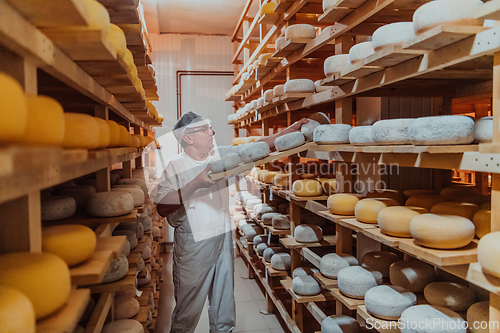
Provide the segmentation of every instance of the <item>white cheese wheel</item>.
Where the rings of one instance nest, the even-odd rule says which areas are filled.
[[[302,197],[310,197],[321,196],[323,192],[323,189],[320,182],[314,179],[300,179],[293,182],[292,187],[292,191],[294,195]]]
[[[321,83],[322,80],[318,80],[314,82],[316,90],[317,93],[322,92],[324,91],[333,89],[333,87],[331,86],[323,86]]]
[[[129,214],[134,208],[134,199],[132,195],[127,192],[121,191],[114,191],[110,192],[102,192],[94,194],[88,199],[87,204],[87,211],[90,215],[98,217],[112,217],[124,215]]]
[[[308,79],[292,79],[294,80],[289,80],[285,83],[284,88],[285,95],[287,93],[314,93],[316,88],[313,81]]]
[[[245,237],[249,242],[252,242],[254,237],[257,235],[257,231],[252,227],[247,227],[243,229]]]
[[[474,122],[472,118],[466,116],[452,115],[439,116],[423,117],[415,119],[408,127],[408,134],[412,143],[415,145],[449,145],[470,144],[474,139]]]
[[[13,253],[0,255],[0,286],[5,287],[13,288],[26,295],[32,304],[37,319],[44,317],[54,312],[66,303],[70,294],[71,288],[71,282],[70,273],[67,264],[60,258],[54,254],[46,253],[24,252],[15,252]]]
[[[143,197],[146,196],[147,192],[144,192],[141,186],[132,184],[116,184],[111,186],[113,187],[111,188],[121,189],[130,188],[139,189],[143,193]]]
[[[378,215],[381,210],[391,206],[398,206],[398,202],[392,199],[386,198],[380,198],[376,199],[372,198],[366,198],[359,201],[355,206],[354,212],[357,220],[358,221],[366,223],[378,223]]]
[[[145,266],[145,262],[144,259],[140,258],[138,263],[137,266],[137,271],[139,272],[143,270]]]
[[[434,282],[427,285],[424,290],[425,299],[432,305],[444,307],[458,312],[467,310],[475,301],[475,295],[472,290],[461,284],[441,281],[439,282]]]
[[[244,205],[246,206],[249,201],[252,200],[259,199],[258,197],[253,195],[248,195],[250,196],[246,196],[243,200]],[[266,172],[266,170],[262,170],[259,174],[265,172]]]
[[[419,260],[406,260],[402,261],[396,261],[390,266],[389,275],[391,284],[400,286],[410,291],[417,293],[423,292],[426,285],[435,281],[435,274],[434,267]]]
[[[248,209],[252,210],[255,205],[258,204],[262,203],[262,200],[258,199],[252,199],[247,201],[246,206]]]
[[[228,122],[232,121],[236,121],[238,119],[238,115],[236,114],[231,114],[227,116],[227,120]]]
[[[267,250],[268,246],[266,243],[261,243],[256,246],[255,250],[258,255],[262,256],[265,250],[266,248]]]
[[[257,100],[254,100],[250,102],[249,105],[249,109],[255,109],[257,106]]]
[[[407,199],[407,198],[402,191],[398,190],[388,189],[380,189],[378,190],[374,190],[367,193],[366,196],[368,198],[389,198],[394,200],[400,204],[400,205],[404,205]]]
[[[273,95],[276,97],[274,98],[279,97],[285,94],[284,88],[284,84],[282,84],[275,86],[273,89]]]
[[[76,204],[76,210],[79,211],[84,210],[88,199],[91,195],[96,193],[95,187],[88,185],[82,185],[64,189],[57,192],[57,196],[67,196],[71,197],[75,200]]]
[[[381,231],[386,234],[391,236],[400,237],[411,237],[410,228],[410,222],[414,217],[428,212],[426,209],[420,207],[402,206],[391,206],[393,207],[388,207],[381,210],[378,215],[378,225]]]
[[[336,179],[327,179],[321,182],[323,189],[323,190],[327,195],[331,195],[335,194],[337,190],[337,186]]]
[[[461,216],[470,220],[472,220],[475,213],[479,210],[479,206],[475,204],[462,202],[443,202],[437,204],[432,207],[430,212],[434,214],[444,214]]]
[[[291,268],[291,258],[290,254],[286,253],[275,253],[271,258],[271,265],[273,269],[283,271],[292,269]]]
[[[325,318],[321,323],[321,333],[359,333],[361,330],[359,323],[357,320],[349,316],[337,316],[333,315],[335,316],[330,316]]]
[[[258,204],[254,206],[254,215],[258,218],[260,219],[261,218],[263,214],[275,212],[274,208],[266,204]]]
[[[326,77],[342,72],[350,66],[351,66],[350,58],[349,54],[338,54],[340,55],[335,55],[327,58],[324,62],[324,73]]]
[[[264,92],[264,101],[268,103],[272,103],[273,99],[275,98],[273,89],[269,89]]]
[[[349,265],[352,266],[358,266],[359,264],[358,260],[353,256],[349,254],[339,253],[338,255],[348,262]]]
[[[290,228],[290,222],[288,217],[284,215],[279,214],[279,215],[273,217],[272,220],[272,225],[274,229],[283,230],[289,230]]]
[[[483,301],[473,304],[467,311],[466,318],[468,323],[469,329],[471,333],[488,333],[489,329],[483,325],[481,329],[481,323],[490,323],[489,309],[490,305],[489,306],[490,301]]]
[[[147,269],[148,265],[146,265],[146,268],[142,271],[144,272],[144,276],[142,277],[138,277],[137,282],[137,283],[139,286],[143,286],[150,283],[151,279],[151,275],[150,270]]]
[[[152,218],[144,213],[138,213],[137,216],[137,221],[143,225],[144,229],[145,232],[150,231],[152,227]]]
[[[301,145],[306,141],[305,136],[300,132],[293,132],[277,137],[279,138],[276,138],[274,143],[277,150],[280,151],[285,151],[291,149],[292,149]]]
[[[403,192],[405,196],[409,198],[414,196],[421,195],[428,195],[437,194],[436,191],[432,190],[418,189],[414,189],[416,190],[406,190]]]
[[[253,240],[254,246],[256,246],[262,243],[267,243],[267,239],[268,235],[262,234],[260,235],[256,235]]]
[[[114,316],[115,320],[125,319],[129,319],[137,315],[140,309],[140,305],[137,299],[133,297],[125,296],[114,297]]]
[[[363,255],[362,262],[362,267],[368,270],[374,270],[380,272],[384,278],[389,276],[390,266],[395,262],[400,260],[398,256],[394,253],[386,251],[373,251],[367,253]]]
[[[323,256],[320,261],[320,270],[321,274],[329,278],[333,279],[337,279],[338,273],[341,269],[351,266],[345,259],[338,255],[334,253],[330,253]]]
[[[151,247],[153,242],[153,238],[151,235],[146,239],[145,244],[145,245]]]
[[[263,257],[266,262],[270,263],[272,258],[275,254],[284,252],[283,248],[279,247],[269,247],[265,249],[263,253]]]
[[[372,42],[374,50],[376,51],[385,46],[392,45],[398,45],[402,44],[407,41],[416,38],[413,22],[397,22],[382,26],[375,31],[372,36]]]
[[[298,276],[292,279],[292,288],[294,292],[299,295],[306,296],[312,296],[320,294],[321,289],[318,283],[312,276],[307,275],[305,276]]]
[[[115,229],[113,232],[113,236],[124,235],[126,236],[130,244],[130,248],[133,249],[138,245],[138,240],[136,231],[127,230],[123,230]]]
[[[313,141],[314,136],[314,132],[317,127],[320,126],[320,123],[314,120],[310,119],[308,119],[308,123],[302,125],[301,128],[301,132],[304,136],[307,141]]]
[[[143,190],[145,194],[148,193],[148,190],[146,182],[142,179],[134,178],[127,178],[123,179],[119,179],[117,183],[118,184],[129,184],[136,185],[140,186]]]
[[[280,51],[285,43],[286,43],[286,38],[284,37],[280,37],[276,39],[275,44],[275,49],[276,51]]]
[[[127,273],[129,268],[129,265],[127,257],[123,255],[120,255],[119,257],[113,260],[112,261],[102,281],[102,283],[107,283],[114,282],[121,279],[126,276]]]
[[[123,319],[117,320],[105,324],[101,332],[102,333],[144,333],[144,328],[142,324],[136,320],[132,319]]]
[[[404,327],[401,327],[401,333],[467,333],[466,324],[459,314],[451,310],[442,307],[423,304],[425,305],[415,305],[405,310],[401,315],[401,322],[405,323]],[[432,325],[432,323],[437,323],[436,325]]]
[[[272,225],[272,221],[275,216],[281,216],[282,214],[272,212],[274,213],[267,213],[262,215],[262,221],[264,224],[265,225],[270,226]]]
[[[286,173],[281,173],[281,172],[277,174],[276,175],[274,178],[274,184],[279,187],[283,187],[285,188],[289,187],[290,178],[290,174]]]
[[[377,282],[373,274],[367,270],[359,266],[350,266],[339,271],[338,276],[338,286],[341,293],[349,297],[359,299],[363,299],[367,291],[372,288],[377,286]]]
[[[483,271],[496,277],[500,277],[500,232],[492,232],[482,237],[479,242],[478,247],[478,260],[481,266]]]
[[[408,118],[406,119],[396,119],[380,120],[374,123],[372,130],[372,138],[376,145],[392,145],[411,144],[410,139],[408,135],[408,128],[414,119],[412,118]]]
[[[209,165],[210,171],[213,173],[217,173],[222,172],[226,170],[230,170],[238,166],[241,161],[241,160],[238,154],[234,153],[230,153],[220,157],[220,159],[210,162]]]
[[[460,248],[468,245],[474,237],[475,233],[474,224],[468,219],[459,216],[436,214],[423,214],[413,218],[410,224],[410,231],[412,236],[417,244],[427,247],[441,249],[451,249]]]
[[[63,225],[47,226],[42,228],[42,252],[51,253],[60,257],[67,263],[69,267],[76,265],[85,261],[93,254],[95,249],[97,240],[94,231],[87,226],[74,224],[75,225]]]
[[[367,291],[365,295],[365,305],[368,312],[374,316],[386,320],[395,320],[399,319],[403,311],[412,306],[415,305],[417,298],[415,294],[399,286],[394,286],[380,285],[382,286],[377,286]]]
[[[144,193],[141,188],[124,187],[116,188],[112,187],[110,191],[123,192],[131,194],[134,200],[134,207],[138,207],[143,205],[144,203],[145,198]]]
[[[292,278],[295,278],[301,276],[311,276],[317,273],[319,273],[319,270],[315,268],[307,267],[298,267],[293,271],[292,276]]]
[[[41,221],[51,221],[65,219],[71,217],[76,211],[76,201],[72,197],[68,196],[52,196],[50,197],[46,197],[41,200]]]
[[[430,194],[432,195],[419,195],[413,196],[409,198],[408,199],[405,204],[405,206],[412,206],[425,208],[426,210],[430,211],[434,205],[439,203],[448,201],[445,197],[438,195],[434,194],[434,195]]]
[[[149,259],[151,257],[152,253],[152,251],[150,247],[149,246],[145,246],[141,255],[142,259],[145,260]]]
[[[476,236],[481,239],[482,237],[491,232],[491,209],[479,209],[474,215],[472,219],[473,224],[474,222]]]
[[[232,221],[236,223],[237,222],[241,220],[246,218],[246,216],[242,214],[238,214],[240,213],[236,214],[231,217]]]
[[[338,2],[338,0],[323,0],[322,5],[323,12],[326,12],[333,8],[337,6]]]
[[[313,136],[313,141],[318,144],[323,145],[329,145],[338,144],[349,143],[349,133],[352,127],[346,124],[328,124],[326,125],[320,125],[315,128]]]
[[[474,19],[474,11],[484,3],[480,0],[440,0],[438,1],[431,1],[421,6],[414,12],[413,19],[414,28],[416,32],[421,33],[434,27],[445,24],[450,25],[477,25],[479,26],[483,24],[483,20]]]
[[[360,195],[344,193],[338,193],[330,196],[327,201],[327,206],[331,214],[351,216],[355,214],[355,208],[356,204],[360,201],[361,196]]]
[[[3,302],[0,302],[0,326],[3,332],[11,332],[34,333],[37,331],[36,326],[36,317],[34,308],[28,297],[23,293],[18,290],[8,287],[0,286],[0,298]]]
[[[489,116],[491,117],[484,117],[479,119],[475,121],[474,130],[474,142],[477,143],[490,143],[492,142],[493,132],[493,117]]]
[[[256,160],[264,158],[270,154],[270,149],[268,144],[264,142],[253,142],[242,145],[239,151],[239,155],[241,160],[246,163],[248,162],[252,162]]]
[[[296,227],[294,231],[294,236],[296,241],[302,243],[313,243],[320,242],[323,238],[323,233],[322,229],[318,226],[314,225],[306,225],[302,224],[297,226]]]
[[[307,24],[296,24],[289,26],[285,31],[285,38],[286,40],[293,39],[314,39],[316,36],[316,30],[314,26]]]
[[[373,145],[374,143],[372,136],[372,126],[355,126],[357,127],[353,127],[349,133],[349,142],[354,145]]]
[[[130,253],[131,248],[130,247],[130,242],[127,240],[125,240],[125,244],[121,252],[121,254],[125,254],[123,255],[128,256]]]
[[[244,72],[243,74],[242,72],[241,78],[246,81],[247,80],[249,79],[250,75],[248,72]]]
[[[351,47],[349,51],[349,56],[350,62],[354,64],[363,60],[369,56],[375,53],[372,42],[371,41],[367,41],[367,42],[358,43]]]

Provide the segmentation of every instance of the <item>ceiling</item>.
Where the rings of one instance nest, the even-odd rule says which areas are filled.
[[[148,33],[179,33],[192,34],[215,35],[225,35],[232,36],[233,33],[240,16],[248,0],[141,0],[141,2]],[[255,0],[249,13],[256,13],[259,0]]]

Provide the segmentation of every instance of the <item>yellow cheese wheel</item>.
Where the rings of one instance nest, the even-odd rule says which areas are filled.
[[[129,133],[125,127],[121,125],[119,125],[120,137],[118,145],[120,147],[126,147],[130,146],[131,141],[131,137]]]
[[[381,210],[388,207],[393,206],[397,206],[398,202],[392,199],[386,198],[366,198],[359,201],[355,206],[355,216],[358,221],[366,223],[378,223],[378,215]]]
[[[461,202],[443,202],[435,205],[431,208],[431,213],[440,214],[445,214],[461,216],[470,220],[472,220],[473,216],[480,209],[476,204]]]
[[[249,175],[253,177],[255,177],[257,171],[260,171],[261,169],[257,167],[253,167]]]
[[[139,139],[140,143],[140,147],[145,147],[146,145],[146,138],[142,135],[137,134],[137,136]]]
[[[59,225],[43,227],[42,230],[42,251],[45,252],[54,254],[62,258],[70,267],[83,262],[89,258],[94,252],[96,245],[96,236],[92,229],[86,226],[74,224],[75,225]]]
[[[122,29],[116,25],[114,24],[110,24],[110,36],[109,34],[110,41],[119,56],[122,58],[124,57],[127,49],[127,43],[125,35]]]
[[[411,237],[410,228],[410,223],[413,218],[421,214],[428,213],[426,209],[420,207],[402,206],[391,206],[393,207],[388,207],[381,210],[378,215],[378,225],[383,233],[393,236],[398,237]]]
[[[389,198],[394,200],[398,202],[400,206],[401,205],[404,205],[407,199],[406,195],[401,191],[400,190],[386,189],[384,190],[379,190],[371,191],[366,194],[366,198]]]
[[[330,196],[327,201],[327,206],[332,214],[351,216],[354,215],[355,207],[360,200],[362,196],[355,194],[342,193],[338,193]]]
[[[472,219],[473,224],[474,222],[476,236],[481,239],[482,237],[491,232],[491,209],[481,209],[475,213]]]
[[[61,145],[65,134],[65,121],[63,108],[58,101],[50,97],[44,96],[27,96],[27,105],[28,115],[26,131],[22,139],[22,142],[30,144],[41,145]]]
[[[331,195],[336,193],[337,187],[336,179],[327,179],[322,182],[322,186],[324,191],[327,195]]]
[[[301,179],[295,181],[292,185],[292,191],[294,195],[304,197],[311,197],[318,196],[322,195],[322,187],[320,182],[314,179]]]
[[[238,138],[234,138],[232,141],[232,145],[235,146],[242,144],[243,144],[243,138],[239,137]]]
[[[276,174],[274,178],[274,184],[277,186],[287,188],[289,185],[289,180],[290,174],[286,173],[281,173],[281,172],[277,174]]]
[[[110,29],[110,19],[108,11],[102,4],[97,1],[93,0],[84,0],[83,2],[85,5],[87,10],[88,24],[88,29],[98,29],[103,31],[105,37],[109,36]]]
[[[111,120],[107,120],[106,122],[107,122],[109,128],[110,134],[110,138],[109,147],[114,147],[118,146],[120,139],[120,132],[119,125],[115,122]]]
[[[406,201],[405,205],[408,206],[415,206],[424,208],[430,211],[432,207],[436,204],[443,202],[448,201],[446,198],[439,195],[417,195],[411,197]]]
[[[276,171],[270,171],[266,173],[263,173],[261,177],[262,177],[262,182],[266,183],[267,184],[272,184],[274,181],[275,176],[279,173]]]
[[[139,148],[140,146],[140,139],[136,136],[138,135],[131,135],[131,141],[130,146],[132,147]]]
[[[50,314],[65,304],[70,294],[71,288],[71,280],[69,270],[67,264],[59,257],[53,254],[45,253],[17,252],[0,256],[0,285],[17,289],[22,292],[29,298],[33,305],[37,319],[41,318]]]
[[[100,133],[98,122],[91,115],[76,113],[64,113],[65,121],[65,134],[63,142],[63,148],[81,148],[94,149],[99,145]]]
[[[97,148],[100,149],[108,147],[110,142],[111,135],[110,131],[109,126],[105,120],[97,117],[93,118],[96,120],[99,126],[99,142]]]
[[[261,6],[260,11],[260,16],[264,15],[265,14],[273,13],[274,12],[275,4],[273,1],[272,3],[268,3]]]
[[[123,60],[126,64],[130,72],[132,72],[134,68],[137,70],[134,62],[133,55],[130,50],[127,49],[125,52],[125,57],[124,55]],[[137,76],[138,75],[134,76],[137,77]],[[132,81],[133,82],[136,80]]]
[[[460,248],[468,245],[474,237],[475,231],[474,224],[468,219],[459,216],[439,214],[422,214],[413,218],[410,224],[410,232],[416,243],[426,247],[440,249],[451,249]]]
[[[0,72],[0,106],[0,142],[12,142],[21,140],[26,131],[28,114],[26,97],[20,84],[15,79],[10,76]]]
[[[131,77],[131,81],[133,84],[138,77],[138,71],[136,65],[132,63],[130,67],[127,66],[128,69]]]
[[[0,332],[9,333],[9,332],[16,333],[16,332],[23,333],[36,333],[36,318],[34,309],[32,304],[27,296],[18,290],[12,288],[0,286]]]
[[[262,173],[269,172],[266,170],[259,170],[257,171],[256,171],[255,175],[256,179],[260,181],[260,176]]]
[[[482,237],[479,242],[478,247],[478,260],[484,272],[495,276],[500,278],[500,231],[492,232]]]

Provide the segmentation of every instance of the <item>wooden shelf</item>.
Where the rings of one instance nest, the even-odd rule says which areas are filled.
[[[101,282],[104,277],[113,258],[113,251],[95,251],[89,259],[82,263],[76,266],[70,267],[71,283],[78,286],[83,285],[97,284]]]
[[[390,321],[384,320],[371,316],[368,312],[365,305],[362,305],[357,308],[357,313],[365,322],[369,322],[369,325],[374,327],[380,333],[397,333],[401,332],[398,321]]]
[[[419,50],[428,50],[432,51],[444,47],[472,36],[487,29],[487,28],[480,26],[451,26],[441,25],[418,35],[415,39],[404,43],[402,46],[404,49]]]
[[[280,242],[285,248],[290,249],[298,249],[306,247],[310,248],[311,247],[317,247],[332,246],[336,245],[337,239],[336,235],[325,235],[321,241],[320,242],[308,243],[301,243],[296,241],[294,237],[290,236],[288,237],[280,238]]]
[[[466,280],[488,291],[497,295],[500,295],[500,278],[491,275],[483,272],[482,268],[478,262],[470,263],[468,270]]]
[[[367,228],[362,231],[364,235],[381,243],[394,248],[398,248],[401,239],[402,240],[406,240],[409,238],[403,238],[386,235],[387,234],[382,233],[380,228],[376,227],[374,228]]]
[[[98,237],[95,251],[111,251],[113,256],[113,258],[118,258],[119,256],[122,252],[127,240],[126,236],[120,235],[121,236],[103,237]]]
[[[122,216],[105,218],[91,216],[88,213],[78,212],[70,218],[61,220],[44,222],[44,224],[50,225],[69,224],[79,224],[88,226],[92,228],[104,224],[118,223],[135,222],[137,219],[137,211],[135,208],[131,213]]]
[[[308,39],[290,39],[285,42],[285,43],[280,50],[275,52],[272,57],[286,57],[293,52],[306,45],[310,40]]]
[[[76,327],[87,305],[90,298],[90,289],[73,289],[66,304],[63,307],[47,317],[45,317],[37,322],[37,333],[61,333],[72,332]]]
[[[356,299],[348,297],[342,294],[337,288],[332,288],[331,293],[334,297],[335,299],[339,301],[343,304],[350,310],[355,310],[360,306],[364,305],[364,299]]]
[[[271,263],[266,262],[263,257],[260,257],[260,259],[266,268],[268,276],[271,277],[281,277],[285,278],[289,276],[290,276],[290,271],[282,271],[274,269],[271,265]]]
[[[280,282],[281,284],[297,303],[299,303],[322,302],[334,300],[334,298],[331,293],[327,292],[329,291],[322,290],[320,294],[315,296],[302,296],[297,294],[293,291],[292,284],[292,280],[290,277],[289,279],[281,280]]]
[[[278,14],[280,13],[266,13],[259,18],[258,23],[261,24],[275,24],[278,20],[280,15]]]
[[[126,291],[130,291],[135,290],[136,286],[136,279],[135,275],[126,275],[125,277],[117,281],[109,283],[91,285],[87,287],[91,290],[91,293],[102,293],[111,292]]]
[[[331,279],[324,276],[319,272],[320,273],[315,273],[313,276],[323,289],[330,291],[333,289],[338,288],[338,281],[335,279]]]

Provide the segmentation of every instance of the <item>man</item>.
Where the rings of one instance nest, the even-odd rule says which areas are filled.
[[[208,176],[209,168],[207,163],[231,152],[237,152],[238,148],[233,146],[219,147],[214,148],[214,133],[209,120],[191,111],[181,117],[175,125],[173,131],[176,139],[181,145],[184,151],[168,162],[157,190],[156,200],[159,214],[166,217],[170,225],[175,228],[174,237],[173,268],[174,295],[176,303],[172,316],[171,333],[184,332],[194,332],[208,295],[210,332],[231,332],[235,326],[233,245],[229,209],[229,195],[226,180],[215,183]],[[306,118],[301,120],[277,134],[261,139],[268,144],[274,149],[274,140],[281,135],[300,130],[302,124],[307,122]]]

